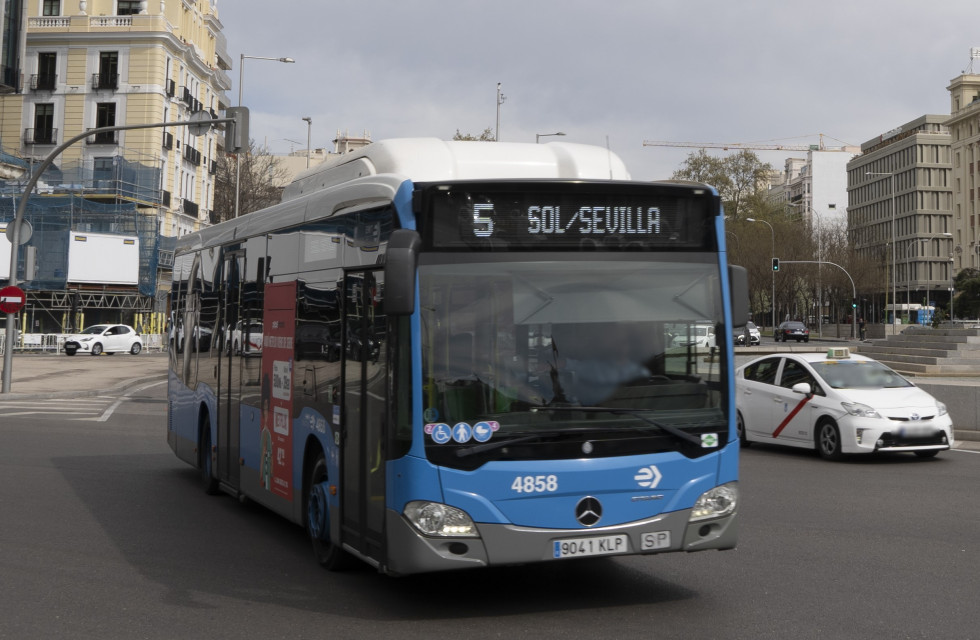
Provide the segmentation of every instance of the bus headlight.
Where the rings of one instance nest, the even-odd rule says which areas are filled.
[[[460,509],[439,503],[423,501],[408,502],[404,510],[404,515],[412,525],[422,533],[429,536],[452,537],[477,537],[478,533],[470,516]]]
[[[738,484],[733,482],[713,488],[700,496],[692,509],[690,518],[690,522],[722,517],[730,515],[736,511],[738,500]]]

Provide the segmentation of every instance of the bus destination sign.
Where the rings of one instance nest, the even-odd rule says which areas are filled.
[[[428,192],[429,203],[425,235],[434,248],[568,249],[577,248],[629,249],[656,248],[703,248],[711,235],[706,227],[710,220],[711,194],[706,189],[703,197],[678,194],[668,187],[657,185],[562,183],[510,183],[507,190],[472,184],[444,185]]]

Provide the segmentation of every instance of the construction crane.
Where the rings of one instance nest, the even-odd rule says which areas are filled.
[[[647,140],[643,141],[643,146],[681,147],[702,148],[714,148],[726,150],[763,150],[786,151],[841,151],[845,148],[827,148],[824,143],[824,134],[818,134],[820,139],[819,144],[803,145],[789,145],[764,142],[756,143],[728,143],[706,142],[686,142],[652,141]]]

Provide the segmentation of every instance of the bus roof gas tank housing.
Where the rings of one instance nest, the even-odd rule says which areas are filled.
[[[608,149],[596,146],[552,141],[546,144],[470,141],[445,141],[434,138],[404,138],[378,141],[351,152],[334,157],[300,174],[285,189],[282,198],[284,202],[327,188],[371,175],[396,174],[416,182],[458,180],[491,179],[629,180],[630,176],[622,160]]]

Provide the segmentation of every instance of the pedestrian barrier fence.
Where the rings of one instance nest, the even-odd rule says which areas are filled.
[[[60,353],[64,352],[64,343],[69,334],[44,334],[15,332],[14,352],[45,353],[43,352]],[[141,334],[144,350],[149,351],[164,351],[167,346],[162,334]],[[5,330],[0,330],[0,356],[4,353],[6,343]]]

